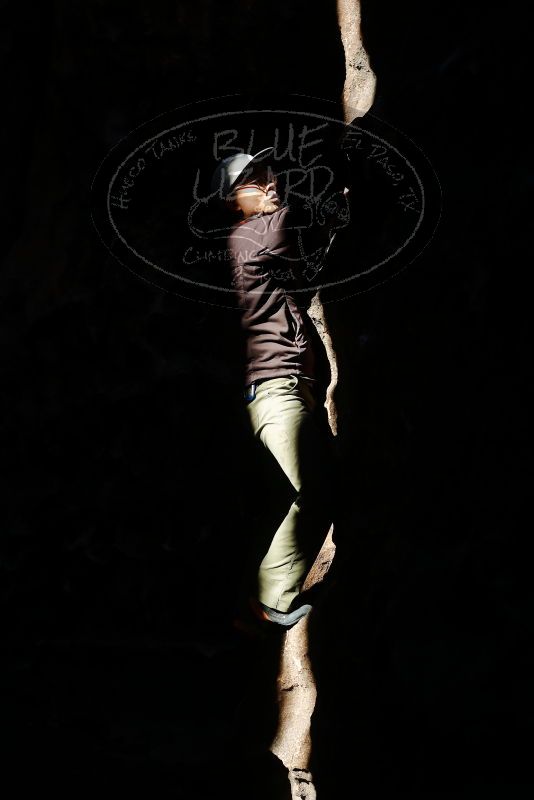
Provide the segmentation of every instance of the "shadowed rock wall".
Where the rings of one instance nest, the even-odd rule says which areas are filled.
[[[3,151],[5,158],[1,336],[3,485],[5,496],[1,560],[3,645],[9,685],[3,709],[12,763],[57,766],[66,750],[78,774],[107,774],[173,788],[176,796],[191,797],[199,764],[204,768],[244,718],[263,748],[273,727],[268,712],[258,733],[242,708],[252,670],[248,658],[216,647],[228,623],[227,586],[238,587],[253,532],[265,536],[287,502],[287,487],[251,444],[237,395],[241,370],[238,322],[223,309],[183,300],[140,281],[111,258],[91,226],[89,197],[92,178],[107,151],[134,127],[175,105],[228,92],[299,91],[340,101],[345,63],[334,5],[250,3],[95,3],[5,3]],[[311,646],[319,693],[313,728],[312,768],[321,798],[337,797],[346,780],[346,764],[354,765],[353,790],[430,791],[531,784],[525,761],[532,707],[528,650],[532,612],[529,565],[520,555],[529,459],[526,385],[531,373],[530,312],[523,280],[529,252],[527,198],[532,176],[523,154],[519,77],[527,68],[527,41],[518,16],[491,16],[481,5],[363,2],[364,38],[378,82],[374,112],[412,137],[430,159],[441,181],[445,205],[440,229],[426,251],[398,279],[327,309],[340,360],[339,433],[342,469],[338,581],[315,619]],[[257,481],[271,494],[267,513],[254,502]],[[230,785],[247,784],[238,764],[227,762]]]

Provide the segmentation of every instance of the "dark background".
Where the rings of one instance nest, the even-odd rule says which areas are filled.
[[[269,530],[269,516],[286,502],[287,488],[250,443],[238,394],[240,339],[235,314],[158,290],[120,266],[102,245],[90,219],[90,182],[109,149],[135,126],[182,103],[234,92],[257,94],[282,89],[340,100],[344,62],[333,3],[316,12],[304,2],[265,5],[253,2],[199,3],[66,2],[2,3],[2,181],[1,439],[4,493],[1,550],[2,754],[18,776],[47,786],[101,784],[105,779],[127,789],[142,785],[159,795],[217,797],[225,785],[237,796],[254,782],[269,798],[284,797],[284,785],[267,753],[272,721],[261,690],[275,673],[275,656],[236,644],[227,630],[252,531]],[[409,135],[430,159],[443,189],[443,217],[432,243],[399,278],[327,308],[341,369],[339,439],[341,468],[337,582],[312,622],[310,647],[319,693],[313,724],[313,771],[321,800],[378,793],[473,793],[495,789],[517,795],[532,789],[532,563],[527,554],[530,535],[531,298],[528,279],[532,258],[527,199],[532,189],[531,137],[525,114],[532,27],[510,3],[497,13],[485,4],[363,1],[364,35],[379,85],[372,112]],[[258,484],[271,493],[271,509],[258,502]]]

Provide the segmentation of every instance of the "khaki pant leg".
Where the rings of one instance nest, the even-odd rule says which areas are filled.
[[[275,532],[269,548],[260,564],[258,578],[258,597],[261,602],[280,611],[287,611],[292,601],[299,593],[306,575],[328,532],[332,519],[331,447],[315,418],[313,394],[304,381],[296,376],[285,378],[275,378],[258,385],[256,397],[247,407],[254,433],[273,456],[295,490],[294,499],[283,521]]]

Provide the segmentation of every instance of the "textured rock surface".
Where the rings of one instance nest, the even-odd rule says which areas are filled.
[[[316,698],[316,688],[308,651],[308,619],[304,619],[286,634],[278,680],[280,713],[278,727],[272,750],[290,770],[307,770],[311,750],[310,721]],[[346,123],[362,116],[370,109],[374,97],[376,80],[361,38],[361,12],[359,0],[337,0],[339,26],[344,49],[346,74],[343,92],[343,113]],[[337,356],[320,298],[319,292],[312,299],[307,312],[319,334],[328,359],[331,379],[326,391],[325,405],[331,430],[337,436],[337,411],[335,396],[338,380]],[[305,590],[321,581],[328,572],[335,554],[331,530],[305,584]],[[312,798],[316,795],[310,773],[306,771],[307,779],[299,783],[292,772],[292,797]]]
[[[343,108],[345,121],[350,122],[357,117],[361,117],[371,108],[375,96],[376,84],[376,77],[371,67],[369,57],[362,39],[361,14],[361,7],[360,0],[337,0],[338,19],[345,56],[345,78],[343,90]]]

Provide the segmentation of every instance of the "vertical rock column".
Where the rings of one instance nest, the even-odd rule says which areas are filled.
[[[311,746],[310,735],[310,719],[315,705],[316,689],[308,653],[308,619],[304,618],[286,634],[284,643],[278,680],[280,714],[278,729],[270,749],[290,771],[292,795],[310,800],[315,796],[312,777],[307,770]],[[345,82],[342,96],[344,119],[346,123],[364,115],[370,108],[374,99],[376,80],[362,41],[360,0],[337,0],[338,23],[345,54]],[[309,304],[308,315],[315,326],[322,341],[329,361],[331,378],[324,402],[333,436],[337,436],[338,418],[334,395],[338,380],[338,371],[335,346],[330,333],[319,291]],[[303,587],[309,588],[324,578],[334,558],[335,548],[332,538],[333,525]]]
[[[348,123],[357,117],[363,116],[372,106],[375,94],[376,78],[371,68],[369,58],[364,46],[361,31],[361,15],[360,0],[337,0],[337,10],[338,22],[345,55],[345,80],[342,98],[345,122]]]

